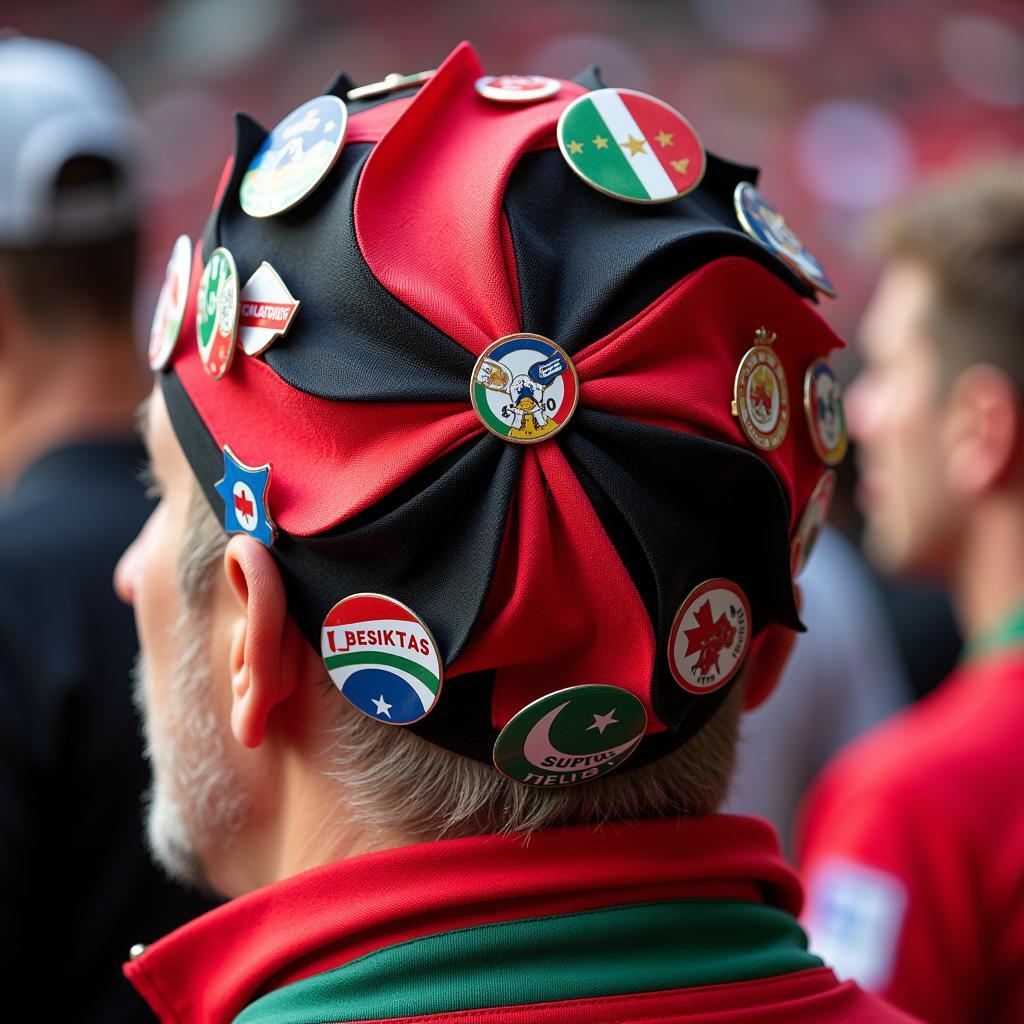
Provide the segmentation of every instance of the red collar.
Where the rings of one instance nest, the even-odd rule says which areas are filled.
[[[251,1000],[282,985],[334,967],[373,950],[415,937],[492,921],[673,898],[761,900],[797,916],[802,899],[798,881],[781,856],[773,829],[762,821],[729,815],[561,828],[535,834],[526,845],[520,838],[491,836],[427,843],[360,856],[324,865],[230,901],[149,946],[140,957],[125,965],[125,973],[164,1023],[228,1024]]]

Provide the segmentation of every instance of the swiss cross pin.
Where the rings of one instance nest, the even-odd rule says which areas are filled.
[[[264,260],[242,288],[238,328],[238,340],[244,352],[250,356],[260,355],[279,337],[286,333],[299,306],[299,300],[295,299],[279,275],[268,262]]]
[[[245,533],[269,547],[273,545],[276,535],[276,528],[271,518],[267,501],[270,484],[271,468],[269,464],[254,468],[240,462],[229,447],[225,446],[223,450],[224,464],[224,476],[213,486],[224,502],[224,526],[227,533]]]

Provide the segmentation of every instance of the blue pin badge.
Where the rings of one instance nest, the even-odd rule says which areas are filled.
[[[276,528],[270,516],[267,499],[270,484],[271,468],[269,464],[256,468],[247,466],[238,460],[229,447],[225,446],[223,450],[224,464],[224,476],[213,486],[224,502],[224,528],[229,533],[244,533],[254,538],[269,548],[275,542]]]
[[[734,205],[737,218],[746,233],[774,253],[796,273],[817,290],[831,297],[836,297],[836,289],[820,262],[803,244],[787,224],[784,218],[750,182],[739,182],[734,191]]]

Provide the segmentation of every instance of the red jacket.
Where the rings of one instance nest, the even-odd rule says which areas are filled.
[[[895,1024],[911,1020],[848,983],[842,984],[810,953],[794,916],[800,905],[799,884],[780,856],[771,827],[754,819],[720,816],[560,829],[537,834],[525,846],[520,839],[491,836],[409,846],[332,863],[233,900],[151,945],[125,972],[163,1021],[179,1024],[250,1024],[291,1021],[403,1020],[551,1024],[653,1020],[806,1024],[823,1021]]]
[[[800,860],[808,888],[806,922],[814,949],[829,959],[841,977],[851,977],[934,1024],[983,1021],[987,1024],[1018,1024],[1024,1020],[1024,659],[1021,647],[967,660],[937,691],[849,748],[826,772],[806,803]]]

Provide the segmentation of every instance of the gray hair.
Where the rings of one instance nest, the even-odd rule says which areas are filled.
[[[344,790],[346,815],[372,827],[426,839],[507,832],[526,833],[558,825],[636,819],[655,816],[710,814],[724,802],[733,771],[743,688],[740,681],[710,721],[680,749],[646,766],[563,789],[538,789],[513,782],[491,767],[433,745],[405,729],[382,726],[339,698],[335,718],[325,737],[323,774],[337,780]],[[228,538],[197,487],[179,560],[178,580],[185,606],[198,609],[205,603]],[[325,670],[322,685],[330,692],[334,687]]]

